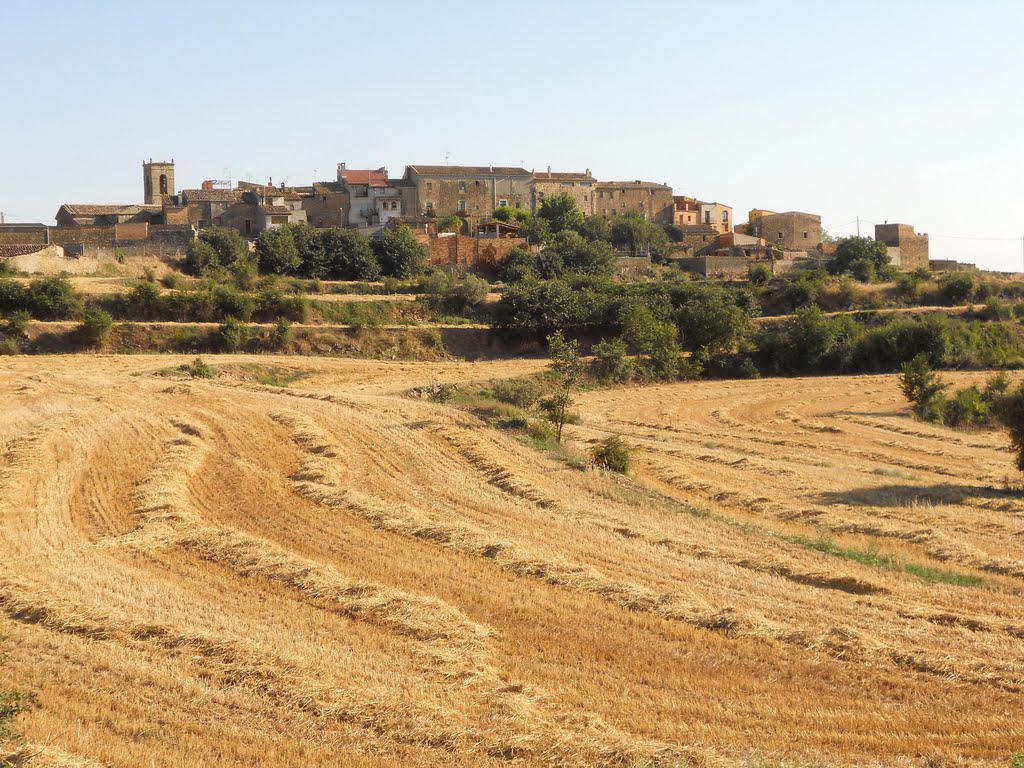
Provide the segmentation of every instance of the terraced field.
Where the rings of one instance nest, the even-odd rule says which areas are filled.
[[[540,368],[543,362],[405,363],[262,357],[258,361],[315,370],[288,388],[264,386],[228,372],[212,381],[159,375],[174,357],[69,356],[0,358],[0,632],[8,634],[4,681],[39,692],[40,706],[19,721],[29,741],[28,764],[77,766],[282,765],[1005,765],[1024,748],[1023,498],[1003,489],[1013,463],[1000,433],[959,433],[914,422],[903,411],[894,376],[703,383],[592,392],[580,398],[584,424],[568,428],[570,443],[582,452],[613,431],[638,448],[631,477],[573,468],[451,407],[405,396],[414,385],[507,377]],[[219,357],[225,372],[253,358]]]

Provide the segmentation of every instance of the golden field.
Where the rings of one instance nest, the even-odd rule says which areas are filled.
[[[581,454],[610,434],[621,434],[636,450],[630,476],[573,467],[455,408],[406,396],[412,386],[508,377],[543,368],[543,361],[411,363],[260,357],[257,362],[313,370],[288,388],[261,385],[238,374],[205,381],[159,374],[179,357],[85,356],[0,358],[0,627],[10,659],[0,670],[0,688],[34,689],[41,705],[17,721],[27,740],[25,763],[50,766],[1005,765],[1024,748],[1024,499],[1005,488],[1016,472],[1002,432],[956,432],[909,419],[893,376],[704,382],[593,391],[579,397],[582,425],[567,427],[568,443]],[[253,358],[206,358],[226,371]]]

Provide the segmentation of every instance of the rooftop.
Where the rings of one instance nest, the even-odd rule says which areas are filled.
[[[162,212],[162,205],[147,205],[125,204],[118,205],[104,204],[63,204],[60,209],[72,216],[96,216],[119,215],[131,215],[143,212]]]
[[[386,171],[380,169],[374,170],[360,170],[350,169],[345,171],[345,182],[349,185],[367,185],[371,187],[384,187],[388,186],[388,175]]]
[[[237,200],[239,196],[239,191],[228,189],[187,189],[181,191],[181,195],[186,202],[233,202]]]
[[[424,165],[410,165],[407,169],[422,175],[465,176],[491,175],[496,176],[530,176],[534,174],[521,167],[481,166],[446,166]]]

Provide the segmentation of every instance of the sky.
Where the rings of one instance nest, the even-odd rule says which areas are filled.
[[[177,188],[196,187],[206,178],[304,183],[335,178],[338,161],[354,168],[386,167],[399,177],[407,164],[520,165],[528,169],[591,170],[598,179],[668,182],[678,193],[731,205],[739,223],[753,207],[819,213],[826,230],[838,237],[873,233],[873,223],[902,222],[930,235],[931,258],[950,258],[1004,271],[1024,270],[1024,45],[1024,4],[1016,0],[900,0],[737,2],[554,0],[496,4],[461,2],[251,2],[97,3],[5,0],[0,33],[4,70],[0,116],[0,208],[8,223],[51,221],[61,203],[142,202],[142,161],[174,159]]]

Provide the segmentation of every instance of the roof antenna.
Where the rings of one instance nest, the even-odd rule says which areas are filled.
[[[450,152],[446,151],[444,157],[445,157],[446,167],[450,165],[449,164]]]

